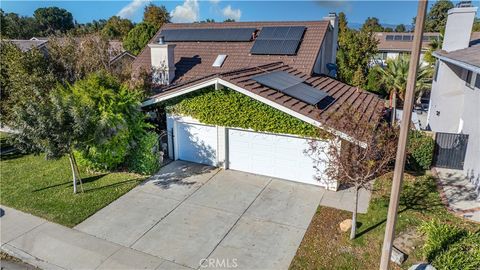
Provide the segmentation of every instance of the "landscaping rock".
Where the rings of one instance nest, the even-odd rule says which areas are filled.
[[[391,261],[399,265],[400,265],[405,261],[407,256],[401,251],[395,247],[393,246],[392,248]]]
[[[418,264],[413,265],[407,270],[436,270],[436,268],[431,265],[427,263],[420,263]]]
[[[352,221],[351,219],[347,219],[343,221],[342,221],[339,226],[340,226],[340,230],[344,232],[346,232],[350,230],[352,226]]]

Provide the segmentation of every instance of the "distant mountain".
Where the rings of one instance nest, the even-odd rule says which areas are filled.
[[[357,29],[357,30],[361,28],[363,24],[363,23],[348,22],[348,25],[350,28]],[[395,24],[383,24],[381,25],[385,28],[390,27],[394,30],[397,25]],[[407,31],[413,28],[413,26],[411,25],[405,25],[407,29]]]

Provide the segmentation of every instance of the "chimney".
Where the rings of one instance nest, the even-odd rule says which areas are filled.
[[[336,13],[334,12],[330,12],[327,16],[322,19],[327,20],[328,20],[333,30],[332,40],[332,44],[331,59],[327,59],[328,62],[335,64],[336,62],[336,55],[338,47],[338,17]]]
[[[160,36],[158,42],[147,45],[150,47],[151,54],[152,76],[153,83],[159,85],[169,85],[175,77],[175,71],[174,52],[175,44],[169,44],[165,43],[163,36]]]
[[[470,40],[473,24],[476,14],[477,8],[470,5],[466,5],[464,2],[460,2],[463,4],[449,10],[447,20],[442,48],[444,50],[448,52],[466,48],[469,47]]]

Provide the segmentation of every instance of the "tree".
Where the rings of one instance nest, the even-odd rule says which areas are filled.
[[[440,49],[441,49],[443,42],[444,35],[441,32],[438,38],[439,39],[435,39],[431,40],[428,46],[428,50],[426,51],[424,55],[424,59],[429,65],[433,67],[435,65],[436,59],[433,55],[433,51],[434,52]]]
[[[18,14],[14,13],[3,13],[3,10],[0,17],[1,33],[1,38],[20,39],[29,39],[34,36],[38,36],[42,35],[39,26],[34,18],[30,17],[19,16]]]
[[[112,55],[116,55],[118,52],[112,51],[110,47],[109,42],[106,38],[97,34],[92,34],[79,38],[68,37],[66,38],[51,38],[47,45],[49,56],[50,67],[54,72],[58,81],[72,84],[76,81],[84,78],[89,74],[96,71],[105,70],[111,72],[110,61]]]
[[[384,30],[384,32],[393,32],[394,31],[393,28],[389,27],[385,27]]]
[[[388,59],[386,67],[380,69],[382,76],[381,80],[390,95],[390,106],[393,110],[392,118],[395,116],[395,112],[397,100],[396,101],[397,96],[403,101],[405,96],[410,58],[407,56],[400,56],[393,59]],[[417,74],[415,89],[418,100],[420,99],[424,92],[430,89],[432,76],[432,68],[429,66],[424,66],[420,65]]]
[[[380,32],[384,31],[384,30],[383,26],[380,25],[379,20],[378,18],[374,17],[368,17],[365,21],[361,28],[362,31],[367,31]]]
[[[406,26],[404,24],[400,24],[395,27],[395,32],[406,32]]]
[[[133,23],[128,19],[123,19],[118,16],[111,16],[113,17],[109,18],[104,27],[102,30],[102,34],[106,37],[110,39],[116,39],[123,40],[123,39],[133,27]]]
[[[325,170],[318,169],[318,180],[335,179],[343,186],[347,188],[352,187],[354,192],[354,208],[352,212],[352,225],[350,239],[354,239],[356,235],[358,199],[358,194],[360,189],[371,189],[371,182],[376,178],[384,174],[389,170],[396,153],[397,133],[395,129],[389,126],[385,122],[375,123],[364,119],[363,115],[358,113],[357,111],[343,110],[334,115],[331,122],[331,127],[335,130],[341,130],[356,140],[354,143],[343,140],[335,139],[326,145],[315,141],[311,141],[308,153],[314,160],[317,164],[316,168],[325,168]]]
[[[424,30],[426,32],[439,32],[444,31],[448,15],[448,10],[454,8],[454,4],[448,0],[437,0],[430,9],[425,19],[425,23]],[[414,16],[413,21],[413,27],[415,24],[416,18]]]
[[[37,96],[46,96],[50,90],[55,84],[55,78],[48,68],[49,64],[45,59],[44,54],[37,49],[34,48],[28,51],[23,52],[16,46],[10,42],[2,41],[0,48],[0,57],[2,60],[0,71],[0,87],[1,91],[0,100],[0,122],[5,124],[10,125],[12,121],[12,110],[14,105],[31,102],[34,97],[34,90],[38,92]]]
[[[140,23],[135,26],[128,34],[123,41],[123,47],[130,52],[136,56],[147,44],[150,39],[156,34],[157,28],[154,26],[147,23]]]
[[[73,192],[77,193],[77,183],[81,181],[78,168],[73,151],[74,147],[88,140],[88,136],[91,130],[95,128],[91,121],[91,115],[89,110],[75,105],[73,99],[69,96],[65,95],[61,86],[49,92],[46,99],[42,93],[33,86],[33,99],[28,102],[15,105],[13,110],[14,116],[14,121],[12,121],[12,127],[20,132],[13,137],[15,145],[20,151],[37,154],[45,153],[47,159],[58,159],[66,155],[69,157],[73,183]]]
[[[475,19],[472,30],[473,32],[477,32],[480,31],[480,18],[476,17],[478,18],[475,18]]]
[[[34,13],[34,17],[44,35],[49,35],[59,32],[64,33],[68,30],[74,28],[73,17],[71,13],[64,9],[56,7],[49,7],[45,8],[38,8]]]
[[[171,17],[165,6],[161,5],[162,6],[157,6],[152,3],[150,3],[150,4],[146,6],[144,10],[143,21],[144,22],[151,25],[155,27],[156,31],[157,30],[161,28],[163,24],[168,23],[170,22],[171,18]]]
[[[229,19],[225,19],[224,22],[235,22],[235,19],[227,18]]]
[[[340,79],[342,81],[355,86],[364,86],[366,82],[366,78],[368,74],[370,61],[377,52],[377,47],[378,41],[372,31],[363,30],[359,31],[353,30],[348,28],[346,18],[344,14],[340,12],[339,21],[339,35],[338,39],[339,49],[337,53],[338,74]]]

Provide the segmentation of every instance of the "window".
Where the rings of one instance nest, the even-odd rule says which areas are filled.
[[[475,74],[471,71],[467,71],[466,80],[465,78],[466,84],[466,86],[473,89],[476,82],[475,81],[475,80],[477,76],[475,76]]]
[[[480,74],[477,74],[476,78],[475,87],[480,90]]]

